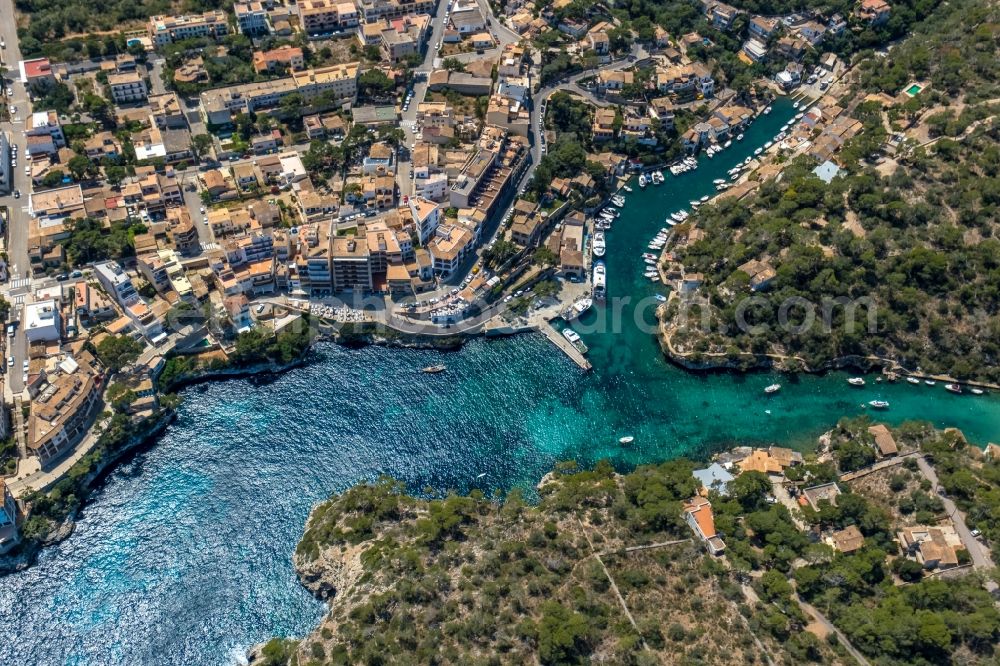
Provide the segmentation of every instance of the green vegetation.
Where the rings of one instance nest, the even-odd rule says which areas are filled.
[[[228,4],[215,0],[191,0],[177,4],[161,0],[96,0],[85,5],[73,0],[16,0],[15,5],[18,12],[29,19],[26,28],[19,29],[21,48],[24,55],[34,55],[42,52],[46,45],[59,46],[60,41],[72,35],[81,35],[88,32],[106,31],[113,34],[102,36],[91,35],[77,39],[80,51],[91,57],[114,52],[111,48],[117,46],[119,52],[126,52],[124,40],[117,32],[128,26],[139,27],[150,15],[178,13],[182,11],[203,11],[222,7]]]
[[[402,483],[386,479],[352,488],[315,508],[296,552],[297,565],[315,590],[337,591],[329,616],[297,651],[298,663],[405,663],[586,664],[599,654],[608,663],[639,664],[682,663],[699,664],[756,663],[763,658],[748,630],[749,625],[773,657],[785,656],[788,664],[805,655],[815,662],[832,663],[830,648],[811,637],[794,636],[804,623],[779,611],[737,605],[743,597],[729,570],[688,542],[625,554],[623,547],[686,538],[691,534],[681,517],[682,502],[696,491],[691,462],[682,460],[642,467],[620,478],[606,461],[584,472],[563,463],[540,488],[538,505],[528,505],[516,489],[501,502],[478,491],[423,500],[406,495]],[[748,554],[765,542],[777,552],[788,548],[777,536],[795,530],[782,512],[763,503],[761,479],[749,477],[732,503],[733,523],[752,519],[755,532],[733,525],[746,538]],[[609,574],[626,600],[638,630],[624,618],[609,579]],[[785,632],[770,630],[756,620],[758,609]],[[806,537],[795,531],[794,552],[805,550]],[[737,518],[744,505],[753,507],[749,516]]]
[[[307,350],[312,338],[308,315],[303,317],[296,325],[289,326],[276,334],[261,328],[255,328],[238,334],[232,361],[238,365],[243,365],[268,361],[284,364],[289,363],[297,359]]]
[[[1000,219],[997,206],[1000,183],[997,172],[999,127],[983,125],[961,142],[945,140],[900,160],[900,166],[889,176],[862,165],[827,185],[810,173],[814,163],[803,157],[787,168],[780,182],[767,181],[754,197],[740,201],[726,200],[699,211],[699,224],[706,236],[678,253],[688,271],[705,273],[713,331],[702,331],[701,326],[680,329],[673,342],[696,352],[741,352],[799,355],[812,368],[844,356],[876,356],[894,360],[907,367],[964,378],[1000,379],[1000,370],[994,360],[1000,352],[1000,263]],[[766,291],[751,292],[748,275],[736,268],[753,259],[770,261],[777,274]],[[800,333],[794,329],[808,320],[811,311],[815,322]],[[682,312],[674,308],[667,320],[675,324]],[[792,327],[778,325],[780,316],[786,316]],[[746,297],[753,295],[750,307],[740,306]],[[854,326],[845,325],[853,313]]]
[[[98,358],[112,376],[126,366],[136,361],[143,350],[143,344],[126,335],[113,336],[109,335],[100,341],[95,347],[95,351]]]
[[[90,263],[112,259],[117,260],[134,256],[134,236],[139,233],[145,233],[146,228],[140,221],[129,219],[113,222],[107,231],[101,222],[90,218],[80,218],[65,223],[70,235],[60,242],[66,251],[68,263],[75,267]]]

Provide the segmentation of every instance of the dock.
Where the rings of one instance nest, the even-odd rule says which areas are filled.
[[[537,324],[537,329],[542,333],[572,360],[584,371],[588,371],[592,369],[592,365],[577,348],[562,335],[552,327],[549,322],[543,320]]]

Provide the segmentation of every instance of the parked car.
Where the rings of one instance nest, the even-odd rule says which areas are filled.
[[[15,363],[13,356],[11,356],[7,358],[8,362],[8,364],[7,362],[8,367],[13,367]]]
[[[980,530],[976,529],[971,529],[970,533],[973,537],[978,538],[982,535],[981,534]]]
[[[69,274],[71,278],[79,278],[83,276],[83,275],[82,271],[78,270],[76,270]]]

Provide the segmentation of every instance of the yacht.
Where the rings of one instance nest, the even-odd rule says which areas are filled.
[[[643,259],[652,259],[655,261],[657,258],[657,256],[651,253],[643,253],[642,256]]]
[[[778,392],[781,388],[781,384],[775,383],[765,387],[764,392],[769,395]]]
[[[646,177],[645,174],[640,174],[639,178],[638,179],[638,183],[641,189],[643,189],[647,186],[647,182],[648,182]]]
[[[592,307],[593,301],[589,298],[582,298],[574,303],[570,310],[571,317],[574,318],[578,317],[587,311]]]
[[[920,381],[920,380],[915,377],[909,376],[905,378],[907,382],[915,385],[919,385]]]
[[[960,394],[962,393],[962,389],[960,385],[955,383],[950,383],[945,385],[945,389],[951,393]]]
[[[658,185],[664,183],[664,177],[662,171],[657,170],[652,173],[652,181],[654,185]]]
[[[737,141],[742,141],[744,137],[744,134],[741,133],[736,136]]]
[[[726,182],[724,179],[718,178],[720,179],[714,179],[712,184],[717,185],[722,184]],[[730,170],[730,174],[731,174],[733,170]]]
[[[575,345],[576,343],[580,341],[580,335],[570,328],[567,328],[562,331],[562,333],[566,340]]]
[[[889,402],[882,400],[873,400],[866,403],[871,407],[875,409],[889,409]]]
[[[606,245],[604,233],[603,231],[597,231],[594,236],[593,249],[593,255],[596,257],[603,257],[606,251]]]
[[[865,382],[864,378],[860,377],[851,377],[853,378],[848,378],[847,383],[852,386],[861,387],[865,386]]]
[[[606,266],[601,262],[596,262],[593,268],[593,278],[592,280],[594,288],[593,296],[595,300],[604,300],[606,296]]]

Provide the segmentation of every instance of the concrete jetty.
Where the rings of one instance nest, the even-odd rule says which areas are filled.
[[[582,369],[588,371],[592,369],[592,365],[577,348],[562,335],[552,327],[551,323],[543,320],[536,324],[536,328],[542,333]]]

